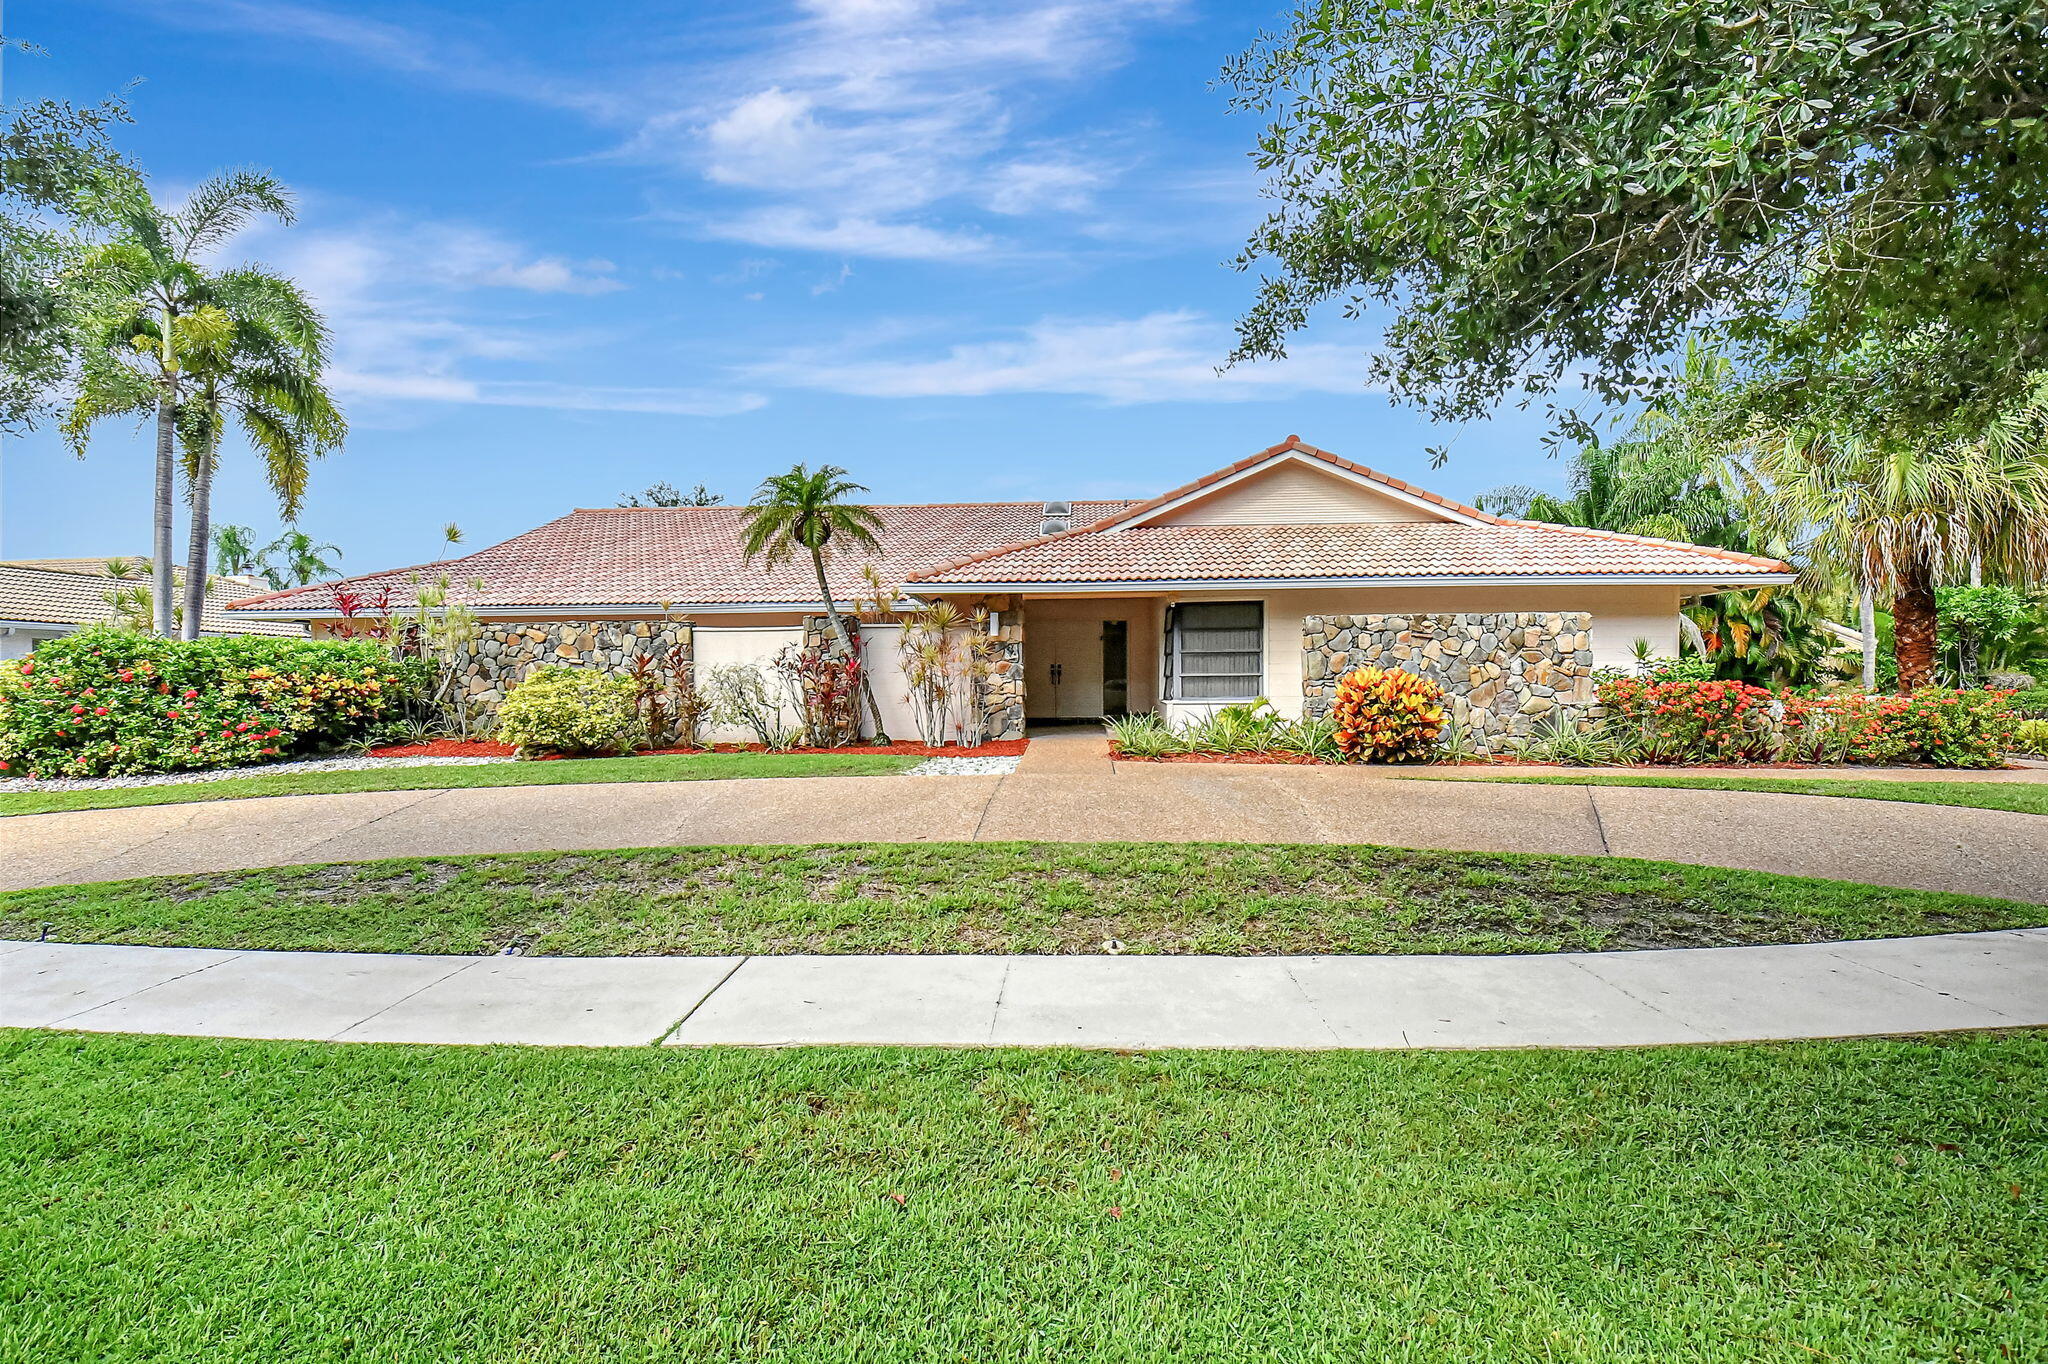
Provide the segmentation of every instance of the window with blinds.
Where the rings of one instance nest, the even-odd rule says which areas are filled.
[[[1188,701],[1240,701],[1254,699],[1263,693],[1263,602],[1184,603],[1173,609],[1168,642],[1169,699]]]

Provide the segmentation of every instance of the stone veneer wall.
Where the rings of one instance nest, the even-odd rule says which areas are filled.
[[[635,655],[658,654],[680,644],[689,655],[694,630],[690,621],[632,620],[518,622],[480,621],[481,636],[467,649],[461,663],[465,693],[471,703],[493,710],[506,692],[537,665],[554,664],[594,667],[617,676],[625,676]]]
[[[1588,612],[1525,613],[1309,615],[1303,619],[1304,690],[1307,713],[1318,716],[1329,710],[1339,674],[1360,666],[1399,668],[1433,679],[1444,687],[1454,717],[1466,726],[1476,746],[1497,753],[1560,716],[1583,730],[1597,714]]]

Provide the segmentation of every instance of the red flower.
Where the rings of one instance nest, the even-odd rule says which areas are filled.
[[[183,699],[193,699],[198,696],[198,692],[192,689],[188,689],[182,693]]]
[[[95,707],[94,714],[99,716],[103,716],[109,713],[108,708],[104,706]]]
[[[173,709],[166,712],[168,718],[180,718],[181,714],[179,710]]]

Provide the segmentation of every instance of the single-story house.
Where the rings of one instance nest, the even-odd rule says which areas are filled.
[[[148,587],[148,576],[115,577],[106,566],[122,560],[70,558],[11,561],[0,565],[0,660],[29,656],[38,643],[62,637],[90,625],[119,624],[133,614],[113,600],[122,587]],[[305,636],[306,626],[289,620],[228,616],[227,603],[268,586],[261,579],[221,576],[210,582],[201,629],[208,636],[246,634]]]
[[[880,505],[882,550],[872,567],[907,593],[985,609],[1005,644],[1001,682],[987,702],[992,732],[1015,733],[1031,722],[1160,709],[1172,717],[1263,696],[1287,716],[1318,710],[1344,668],[1369,661],[1437,675],[1482,732],[1525,733],[1549,711],[1591,704],[1593,668],[1628,663],[1639,640],[1660,657],[1677,653],[1679,605],[1689,597],[1794,578],[1786,563],[1734,552],[1615,533],[1507,519],[1444,498],[1291,437],[1232,465],[1149,499]],[[234,617],[336,630],[369,599],[410,604],[413,583],[446,577],[451,595],[488,623],[472,664],[470,688],[488,702],[535,661],[560,660],[615,666],[635,652],[687,641],[699,665],[771,654],[819,610],[809,564],[750,565],[741,550],[741,507],[585,508],[467,557],[251,598],[232,605]],[[842,605],[861,591],[866,555],[832,555],[828,575]]]

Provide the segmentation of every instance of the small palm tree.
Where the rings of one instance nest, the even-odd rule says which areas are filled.
[[[263,552],[254,542],[252,528],[233,524],[214,527],[212,548],[214,565],[221,574],[240,577],[267,577],[266,567],[262,561]]]
[[[868,490],[847,478],[845,469],[827,464],[814,471],[799,463],[786,473],[766,478],[742,514],[742,544],[748,561],[760,559],[769,569],[791,561],[801,552],[810,559],[822,604],[843,657],[855,657],[850,632],[834,598],[825,570],[825,553],[834,543],[879,555],[881,520],[869,507],[845,499]],[[861,671],[861,689],[881,742],[888,742],[864,667]]]
[[[343,557],[336,545],[315,542],[309,534],[291,529],[262,550],[262,557],[272,565],[266,568],[266,574],[277,589],[301,586],[335,574],[339,569],[326,556]]]

